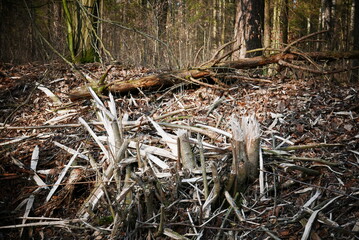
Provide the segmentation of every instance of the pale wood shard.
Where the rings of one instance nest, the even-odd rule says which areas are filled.
[[[181,129],[177,131],[177,135],[179,139],[180,149],[181,162],[184,169],[187,169],[191,171],[195,169],[196,167],[195,161],[193,153],[187,131],[182,129]]]

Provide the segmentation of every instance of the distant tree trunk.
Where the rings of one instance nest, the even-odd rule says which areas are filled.
[[[247,51],[259,48],[262,48],[262,38],[261,38],[263,26],[264,14],[264,4],[263,0],[239,0],[237,4],[236,10],[235,29],[235,37],[237,41],[234,45],[234,48],[238,48],[240,45],[240,51],[235,53],[233,57],[237,58],[254,57],[252,56],[262,55],[262,52],[260,51],[248,54],[246,54]]]
[[[144,66],[148,66],[149,62],[149,51],[150,47],[149,46],[149,42],[145,40],[147,39],[141,38],[142,47],[141,54],[141,65]],[[148,10],[147,3],[148,5],[148,0],[141,0],[141,10],[142,16],[144,19],[148,19]],[[148,31],[148,27],[147,24],[143,24],[142,29],[142,30],[146,32]]]
[[[51,23],[53,28],[49,28],[52,29],[53,29],[53,35],[52,40],[58,42],[58,44],[61,39],[61,35],[63,35],[62,24],[61,24],[63,20],[62,16],[62,12],[61,3],[59,2],[54,2],[52,6],[53,16],[53,22]],[[63,47],[64,47],[64,43],[62,40],[61,45]]]
[[[97,25],[94,18],[91,14],[98,17],[98,2],[95,0],[80,0],[73,3],[67,0],[62,0],[64,10],[65,14],[65,18],[67,29],[67,41],[72,61],[77,63],[94,62],[98,60],[97,43],[96,39],[95,34],[97,34]]]
[[[321,30],[329,30],[326,34],[326,36],[325,36],[327,44],[326,45],[327,49],[326,50],[330,49],[332,45],[333,30],[334,26],[332,12],[333,4],[333,0],[322,0],[321,3],[321,11],[320,18],[321,26]]]
[[[307,17],[307,29],[306,33],[308,36],[311,32],[311,27],[312,29],[311,24],[311,18],[309,17]]]
[[[288,42],[288,0],[274,0],[273,16],[273,20],[272,25],[273,23],[272,32],[272,48],[277,49],[283,48],[283,44],[289,43]]]
[[[169,5],[168,0],[155,0],[154,3],[154,9],[157,22],[157,38],[161,41],[162,41],[166,42],[167,34],[166,28],[167,26],[167,18]],[[160,65],[164,63],[165,55],[165,51],[164,47],[162,43],[158,42],[157,45],[157,53],[155,57],[155,63],[157,66]]]
[[[219,8],[218,13],[217,20],[215,21],[218,21],[217,41],[218,45],[220,46],[224,44],[224,36],[223,27],[225,26],[226,22],[224,16],[223,18],[224,14],[226,1],[218,1],[219,3],[218,10]]]
[[[353,50],[359,50],[359,0],[354,0],[355,7],[354,8],[354,12],[353,29],[353,45]]]
[[[270,48],[271,44],[271,24],[270,7],[270,0],[265,0],[264,5],[264,32],[263,36],[264,40],[263,42],[264,48]]]
[[[331,10],[333,6],[332,0],[322,0],[322,10],[321,15],[322,19],[321,24],[322,22],[322,26],[321,26],[323,30],[326,29],[331,29],[333,24],[332,19],[332,10]]]
[[[359,0],[354,0],[354,6],[353,29],[353,50],[359,50]],[[359,69],[355,69],[357,70],[352,71],[351,77],[351,81],[354,82],[359,82]],[[353,60],[352,66],[355,67],[359,66],[359,62],[356,58],[355,60]]]
[[[282,5],[282,14],[281,18],[282,36],[282,40],[284,44],[287,44],[288,42],[288,26],[289,15],[288,0],[283,0]]]

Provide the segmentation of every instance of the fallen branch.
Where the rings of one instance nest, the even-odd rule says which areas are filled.
[[[279,60],[278,64],[284,66],[299,70],[308,72],[312,73],[325,75],[339,73],[348,71],[358,69],[359,67],[359,66],[354,67],[347,69],[341,69],[333,71],[323,71],[307,68],[295,65],[282,60]]]
[[[289,63],[294,60],[303,61],[310,59],[319,60],[355,59],[359,59],[359,51],[352,51],[350,52],[318,52],[298,53],[294,52],[290,53],[280,53],[268,56],[259,56],[251,58],[244,58],[233,61],[228,61],[217,63],[209,67],[201,67],[188,70],[180,70],[171,72],[167,72],[135,79],[120,81],[115,81],[103,86],[96,86],[97,89],[102,91],[106,89],[112,92],[121,93],[126,93],[131,91],[135,91],[139,89],[159,89],[181,83],[186,82],[198,84],[208,87],[210,85],[201,81],[201,79],[210,78],[214,79],[219,74],[233,74],[235,69],[247,69],[260,67],[272,64],[280,64],[287,67],[298,68],[298,67]],[[87,91],[75,91],[70,93],[71,99],[90,97],[90,95]],[[317,70],[313,70],[306,68],[300,68],[300,70],[321,74],[326,74],[346,71],[342,70],[333,72],[325,72]],[[218,87],[213,87],[221,90],[225,90],[224,88]],[[267,82],[263,80],[256,80],[258,81]],[[251,78],[250,80],[255,80]]]

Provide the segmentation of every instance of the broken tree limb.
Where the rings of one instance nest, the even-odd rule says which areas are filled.
[[[307,68],[295,65],[282,60],[279,60],[278,64],[284,66],[299,70],[308,72],[316,74],[320,74],[324,75],[338,73],[344,72],[357,69],[359,68],[359,66],[345,69],[340,69],[333,71],[324,71]]]
[[[305,55],[315,60],[329,60],[348,59],[359,59],[359,51],[342,52],[332,51],[325,51],[323,52],[309,52],[305,53]],[[304,53],[300,53],[300,54],[293,51],[291,54],[299,55],[303,55]]]
[[[287,65],[294,60],[301,61],[307,61],[307,57],[316,61],[327,60],[350,59],[359,59],[359,51],[353,51],[349,52],[316,52],[298,53],[294,52],[288,53],[280,53],[268,56],[259,56],[251,58],[245,58],[232,61],[228,61],[217,63],[210,67],[203,67],[187,70],[181,70],[157,74],[135,79],[120,81],[115,81],[108,84],[104,87],[98,87],[102,90],[106,89],[112,92],[121,93],[125,93],[139,89],[159,89],[188,81],[191,82],[199,81],[204,78],[210,78],[215,79],[218,73],[233,73],[233,70],[238,69],[246,69],[255,68],[271,64],[281,63],[283,66]],[[81,97],[89,97],[89,94],[73,92],[69,94],[74,100],[78,94]],[[309,72],[324,73],[333,73],[329,71],[319,71],[313,70]]]
[[[182,70],[184,71],[179,71],[166,73],[162,73],[157,75],[152,75],[137,79],[115,82],[109,84],[109,90],[115,92],[121,93],[130,91],[135,90],[138,88],[144,88],[161,87],[170,86],[184,81],[179,80],[182,79],[188,79],[191,77],[197,79],[209,76],[211,74],[209,70]]]
[[[233,61],[228,61],[220,63],[214,65],[212,71],[216,69],[221,69],[221,71],[231,69],[243,69],[254,68],[270,64],[277,63],[281,60],[283,61],[302,60],[306,60],[302,57],[303,53],[298,54],[293,52],[291,53],[282,53],[271,55],[267,57],[261,56],[250,58],[245,58]],[[359,51],[353,51],[349,52],[309,52],[305,53],[305,56],[309,57],[315,60],[327,60],[350,59],[359,59]]]
[[[297,43],[309,38],[317,35],[320,34],[328,32],[330,30],[323,30],[318,32],[312,33],[310,34],[302,37],[294,41],[287,45],[283,51],[285,53],[289,51],[291,47]]]
[[[200,66],[202,67],[207,65],[208,64],[212,63],[216,63],[218,62],[226,56],[229,56],[226,54],[223,55],[225,56],[222,56],[218,58],[217,58],[220,52],[226,47],[231,44],[232,44],[236,42],[236,40],[232,40],[232,41],[226,43],[219,48],[213,55],[211,59],[206,62],[201,64]],[[237,50],[238,50],[238,48],[234,49]]]

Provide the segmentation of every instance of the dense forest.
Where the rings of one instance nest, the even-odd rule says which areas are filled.
[[[0,239],[263,239],[359,239],[359,0],[0,0]]]
[[[358,3],[354,0],[324,0],[304,1],[272,0],[265,1],[257,0],[225,1],[211,0],[200,1],[184,0],[153,0],[125,1],[98,0],[54,1],[46,0],[20,1],[2,0],[0,6],[1,40],[0,60],[4,62],[23,63],[35,61],[46,62],[60,59],[54,52],[55,50],[68,59],[81,63],[99,61],[105,63],[117,61],[127,65],[162,68],[180,68],[197,65],[208,60],[218,48],[237,38],[236,43],[228,45],[226,49],[241,47],[232,57],[244,56],[247,50],[265,48],[264,52],[258,50],[255,55],[273,53],[283,48],[289,43],[303,36],[323,30],[330,30],[326,33],[303,41],[295,47],[305,52],[316,51],[346,51],[358,50]]]

